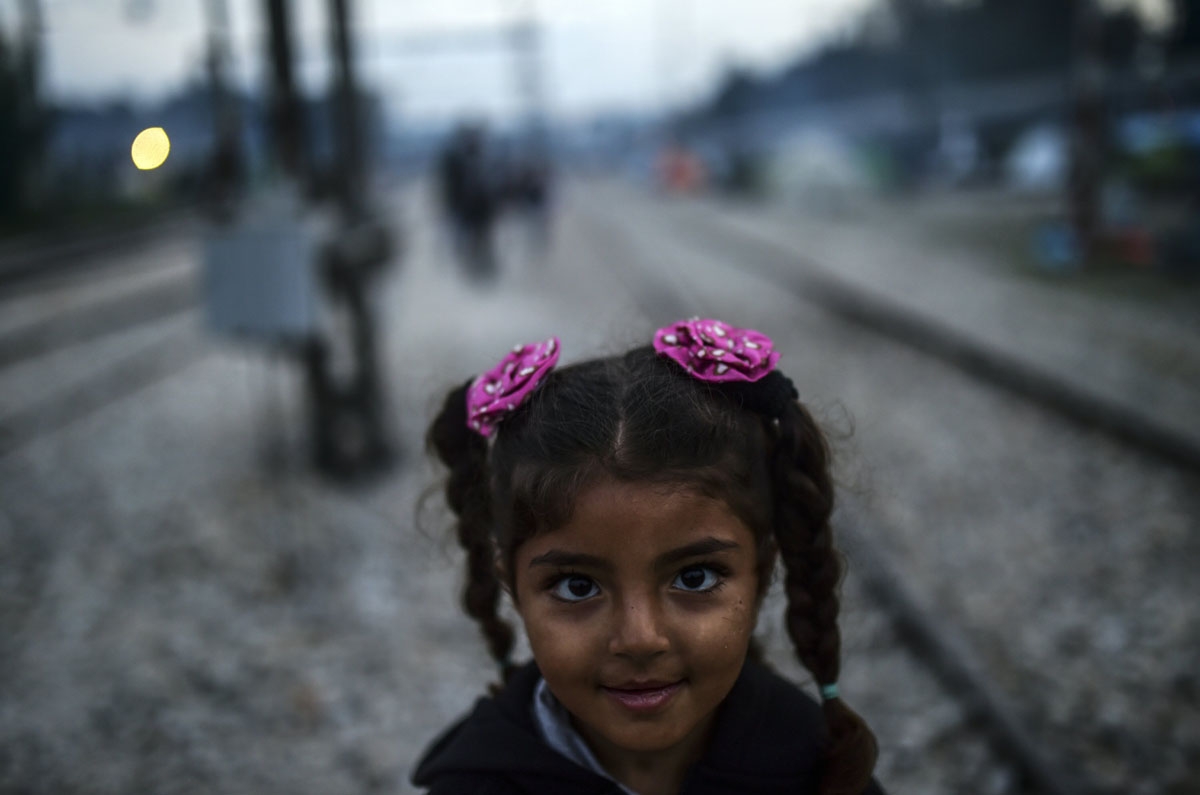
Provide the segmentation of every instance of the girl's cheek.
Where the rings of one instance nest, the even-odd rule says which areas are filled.
[[[709,648],[723,648],[730,645],[740,645],[752,635],[756,621],[756,614],[752,606],[752,601],[743,599],[722,606],[718,609],[696,611],[685,617],[688,633],[696,643]]]
[[[580,640],[589,633],[594,631],[599,617],[598,610],[585,605],[575,605],[563,604],[545,597],[539,597],[536,607],[527,611],[525,622],[527,631],[532,636],[536,634],[560,638],[567,642]]]
[[[605,647],[604,636],[593,627],[561,619],[538,622],[536,626],[526,625],[526,630],[532,651],[539,664],[544,667],[548,665],[557,670],[570,670],[586,661],[594,659]]]

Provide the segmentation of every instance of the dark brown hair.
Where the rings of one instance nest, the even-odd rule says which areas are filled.
[[[838,681],[840,664],[839,600],[837,590],[844,569],[834,545],[830,523],[834,494],[827,441],[806,408],[798,400],[776,401],[755,391],[778,387],[778,379],[731,387],[699,382],[645,345],[618,357],[592,360],[551,372],[529,399],[500,426],[492,444],[466,427],[465,385],[450,392],[428,432],[428,445],[450,469],[444,493],[455,515],[458,540],[467,553],[468,577],[462,600],[467,613],[480,624],[492,655],[509,675],[514,629],[496,613],[502,588],[495,565],[498,558],[510,573],[517,548],[528,538],[567,523],[577,494],[600,478],[685,485],[722,500],[754,532],[758,545],[760,595],[767,589],[777,552],[785,567],[786,626],[798,658],[820,685]],[[868,785],[876,756],[876,740],[864,721],[838,698],[822,704],[828,732],[821,795],[857,795]],[[754,408],[774,403],[780,406],[768,416]]]

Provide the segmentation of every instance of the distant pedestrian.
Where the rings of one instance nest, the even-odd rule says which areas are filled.
[[[843,570],[829,524],[834,497],[826,439],[777,365],[779,357],[767,335],[711,320],[690,320],[661,328],[650,345],[557,369],[559,340],[517,347],[494,368],[449,393],[427,436],[431,447],[450,470],[445,492],[468,560],[465,609],[479,623],[504,682],[426,750],[412,777],[434,795],[453,793],[721,793],[882,793],[872,777],[877,745],[870,730],[839,696],[840,642],[837,587]],[[787,628],[798,658],[813,675],[821,704],[765,666],[752,633],[778,558],[786,568]],[[519,666],[511,660],[515,632],[497,611],[501,590],[510,594],[530,642],[534,660]]]
[[[494,249],[493,230],[499,200],[493,165],[487,158],[485,136],[482,127],[470,123],[458,128],[442,152],[437,165],[439,196],[451,234],[456,255],[472,276],[486,280],[494,276],[497,268]]]
[[[511,207],[526,226],[529,259],[541,260],[545,258],[550,244],[553,196],[552,174],[548,159],[541,154],[531,153],[515,158],[509,170],[506,194]]]

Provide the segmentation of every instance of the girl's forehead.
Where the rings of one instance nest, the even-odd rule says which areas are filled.
[[[604,479],[578,494],[570,519],[560,527],[540,533],[525,541],[517,551],[517,559],[531,559],[552,549],[590,554],[627,562],[657,558],[666,552],[710,538],[753,550],[753,534],[724,501],[702,494],[698,490],[677,485],[632,483]]]

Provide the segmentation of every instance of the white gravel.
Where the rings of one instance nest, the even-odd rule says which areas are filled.
[[[439,249],[422,196],[410,193],[398,205],[409,236],[407,257],[379,297],[388,321],[384,347],[402,466],[384,481],[352,490],[332,488],[304,471],[299,375],[261,352],[213,342],[211,353],[181,373],[0,458],[0,792],[199,793],[407,792],[408,768],[425,743],[478,696],[493,674],[476,629],[457,609],[460,562],[435,510],[419,528],[412,521],[416,499],[434,479],[420,452],[420,436],[443,391],[488,364],[514,342],[558,334],[568,360],[624,348],[671,318],[644,315],[652,300],[618,263],[655,268],[694,308],[774,335],[803,394],[836,426],[853,416],[856,434],[841,444],[846,501],[888,532],[876,542],[900,564],[922,601],[964,633],[1046,745],[1097,780],[1131,792],[1184,792],[1200,748],[1195,667],[1199,634],[1190,577],[1197,551],[1195,481],[831,319],[779,290],[733,271],[659,223],[656,209],[633,193],[568,196],[553,259],[543,266],[510,262],[497,291],[465,285]],[[853,578],[847,583],[844,691],[881,737],[880,778],[893,793],[1021,792],[964,715],[895,638]],[[771,608],[763,623],[772,660],[801,680]]]

